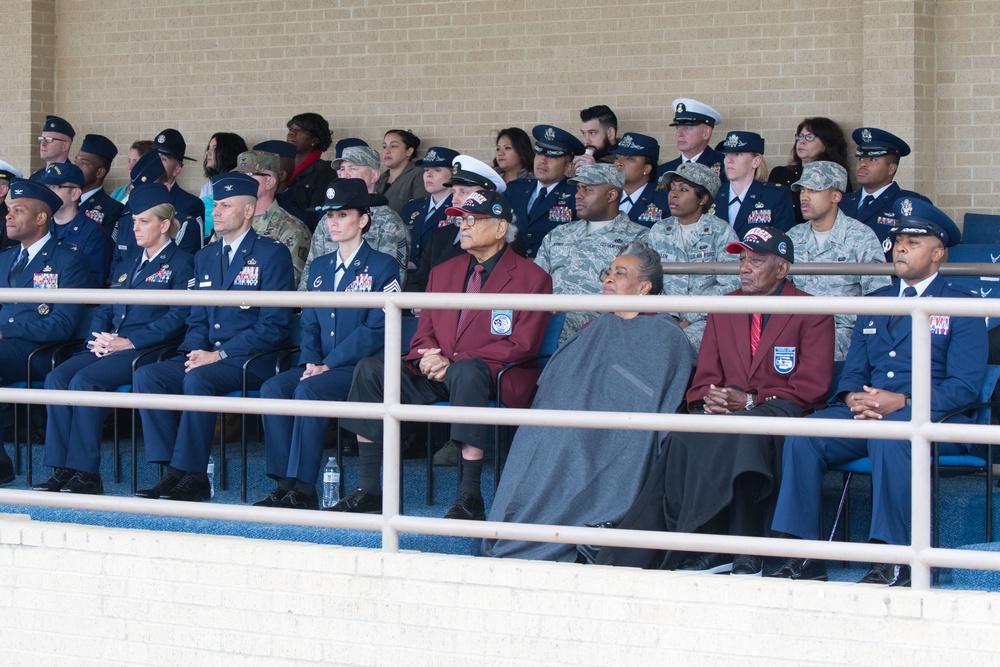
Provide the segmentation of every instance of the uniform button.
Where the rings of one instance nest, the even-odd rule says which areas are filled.
[[[331,318],[335,318],[335,313],[331,313],[330,316]]]
[[[222,342],[216,342],[215,345],[215,347],[221,347]]]
[[[221,326],[219,323],[215,323],[217,324],[214,324],[214,328],[218,330],[219,328],[220,330]]]
[[[13,323],[15,321],[13,317],[9,318],[9,323]]]
[[[896,352],[894,351],[890,351],[889,353],[889,357],[893,358],[896,357]]]
[[[331,337],[335,336],[335,332],[331,331],[330,334]]]
[[[892,371],[887,372],[887,378],[893,378],[894,376],[894,372]]]

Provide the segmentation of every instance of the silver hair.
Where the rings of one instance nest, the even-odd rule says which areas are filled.
[[[639,274],[640,281],[647,281],[651,283],[650,294],[657,295],[663,292],[663,270],[659,253],[642,241],[632,241],[620,248],[618,255],[627,255],[639,259],[641,263]]]

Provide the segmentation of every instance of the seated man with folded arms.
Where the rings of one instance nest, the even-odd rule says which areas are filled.
[[[909,544],[908,528],[911,512],[911,442],[881,438],[862,439],[837,436],[791,436],[785,440],[783,456],[783,479],[772,526],[774,531],[802,539],[818,539],[820,497],[825,471],[831,466],[866,457],[871,459],[873,494],[870,543]],[[909,316],[859,315],[836,393],[826,409],[811,416],[820,419],[838,419],[908,421],[911,417],[912,368],[911,321]],[[907,197],[897,199],[892,208],[898,223],[892,228],[894,269],[898,280],[869,296],[966,298],[977,295],[954,285],[937,273],[947,248],[959,243],[961,234],[951,218],[924,200]],[[984,377],[987,360],[987,333],[983,318],[960,318],[937,313],[930,317],[931,347],[931,418],[935,420],[976,400]],[[910,566],[875,563],[859,582],[905,587],[910,581]],[[825,561],[790,558],[773,576],[778,578],[826,580]],[[964,453],[966,446],[953,443],[940,444],[941,455]],[[973,417],[960,414],[951,421],[968,423]]]
[[[454,406],[485,407],[496,394],[496,375],[507,364],[536,355],[550,315],[546,312],[501,309],[489,310],[424,309],[401,371],[401,401],[412,404],[429,404],[448,400]],[[431,270],[427,292],[513,294],[551,294],[552,279],[540,268],[515,253],[509,244],[515,235],[511,210],[503,196],[489,191],[479,191],[471,195],[460,208],[448,208],[447,215],[461,217],[461,243],[467,254],[447,261]],[[444,518],[479,520],[486,518],[480,484],[484,449],[493,443],[493,430],[489,425],[452,424],[450,439],[460,444],[462,477],[456,499]],[[329,510],[348,512],[379,512],[382,507],[380,472],[382,460],[382,421],[344,418],[342,427],[358,435],[360,464],[359,487]],[[384,360],[378,356],[362,360],[355,370],[349,401],[382,402],[383,394]],[[532,363],[514,368],[504,375],[503,400],[510,407],[529,407],[541,368]]]

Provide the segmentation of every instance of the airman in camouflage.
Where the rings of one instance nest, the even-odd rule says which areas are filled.
[[[619,199],[624,183],[624,174],[612,164],[599,163],[579,166],[575,177],[568,182],[577,186],[576,205],[578,220],[555,227],[544,238],[535,257],[535,263],[549,273],[553,281],[553,294],[599,294],[603,291],[599,274],[610,265],[623,246],[635,240],[644,241],[649,231],[618,211]],[[597,312],[571,312],[567,314],[560,341],[575,333],[587,322],[597,316]]]
[[[796,262],[832,262],[853,263],[884,262],[885,258],[882,247],[875,232],[865,224],[844,214],[838,207],[847,183],[847,171],[836,163],[825,161],[804,164],[801,178],[790,187],[800,192],[802,215],[806,221],[793,227],[787,234],[794,244]],[[890,276],[822,275],[791,275],[792,282],[801,290],[820,296],[861,296],[891,283]],[[843,360],[848,350],[856,316],[852,314],[835,314],[835,360]]]

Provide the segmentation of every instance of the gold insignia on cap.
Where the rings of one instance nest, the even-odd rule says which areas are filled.
[[[147,177],[146,176],[142,176],[140,180],[143,184],[144,183],[147,181]]]
[[[453,174],[457,174],[461,169],[461,162],[457,162],[453,164],[453,168],[452,170]]]
[[[686,108],[683,102],[679,102],[676,107],[675,111],[677,112],[675,113],[683,113],[686,109]]]
[[[46,304],[40,304],[37,309],[38,313],[43,316],[47,315],[50,311],[50,307]]]

